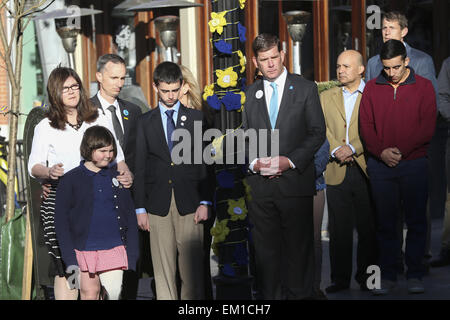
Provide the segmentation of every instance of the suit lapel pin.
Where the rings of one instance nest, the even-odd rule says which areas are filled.
[[[123,112],[124,116],[128,116],[129,115],[129,111],[127,109],[123,110]]]
[[[118,187],[119,185],[119,183],[117,179],[116,178],[112,178],[112,182],[115,187]]]
[[[293,86],[292,85],[288,88],[291,90],[293,90]]]
[[[181,116],[181,121],[186,121],[187,119],[188,118],[184,115]]]
[[[263,91],[262,90],[258,90],[255,95],[255,96],[257,99],[261,99],[263,96]]]

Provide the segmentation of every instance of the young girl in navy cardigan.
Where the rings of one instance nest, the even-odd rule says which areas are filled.
[[[56,235],[60,245],[62,257],[69,271],[76,270],[79,275],[81,300],[98,300],[102,285],[111,301],[119,299],[122,285],[123,271],[128,269],[135,270],[138,256],[138,233],[136,217],[130,191],[122,186],[116,178],[118,174],[114,160],[117,154],[117,149],[114,137],[110,131],[104,127],[94,126],[86,130],[80,147],[81,155],[85,160],[81,161],[80,165],[64,175],[59,184],[56,198],[55,217]]]

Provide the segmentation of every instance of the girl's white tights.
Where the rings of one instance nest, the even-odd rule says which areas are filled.
[[[101,273],[99,275],[101,285],[103,285],[106,290],[108,294],[108,299],[111,300],[117,300],[119,299],[122,288],[123,272],[123,270],[111,270],[113,271],[109,271]]]
[[[87,272],[81,272],[81,300],[98,300],[100,291],[101,285],[103,285],[108,295],[108,300],[117,300],[119,299],[122,287],[123,270],[112,270],[96,274],[90,274]]]

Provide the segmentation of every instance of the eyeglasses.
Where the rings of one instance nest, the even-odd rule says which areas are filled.
[[[67,87],[63,87],[62,89],[62,93],[64,94],[69,92],[69,88],[70,89],[73,91],[78,91],[80,89],[80,85],[77,83],[78,84],[74,84],[71,86]]]

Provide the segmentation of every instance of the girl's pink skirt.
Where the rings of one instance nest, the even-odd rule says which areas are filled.
[[[87,251],[79,251],[75,249],[76,256],[78,263],[79,267],[82,272],[97,273],[109,270],[119,269],[126,270],[128,269],[128,262],[127,255],[125,247],[122,245],[107,250]]]

